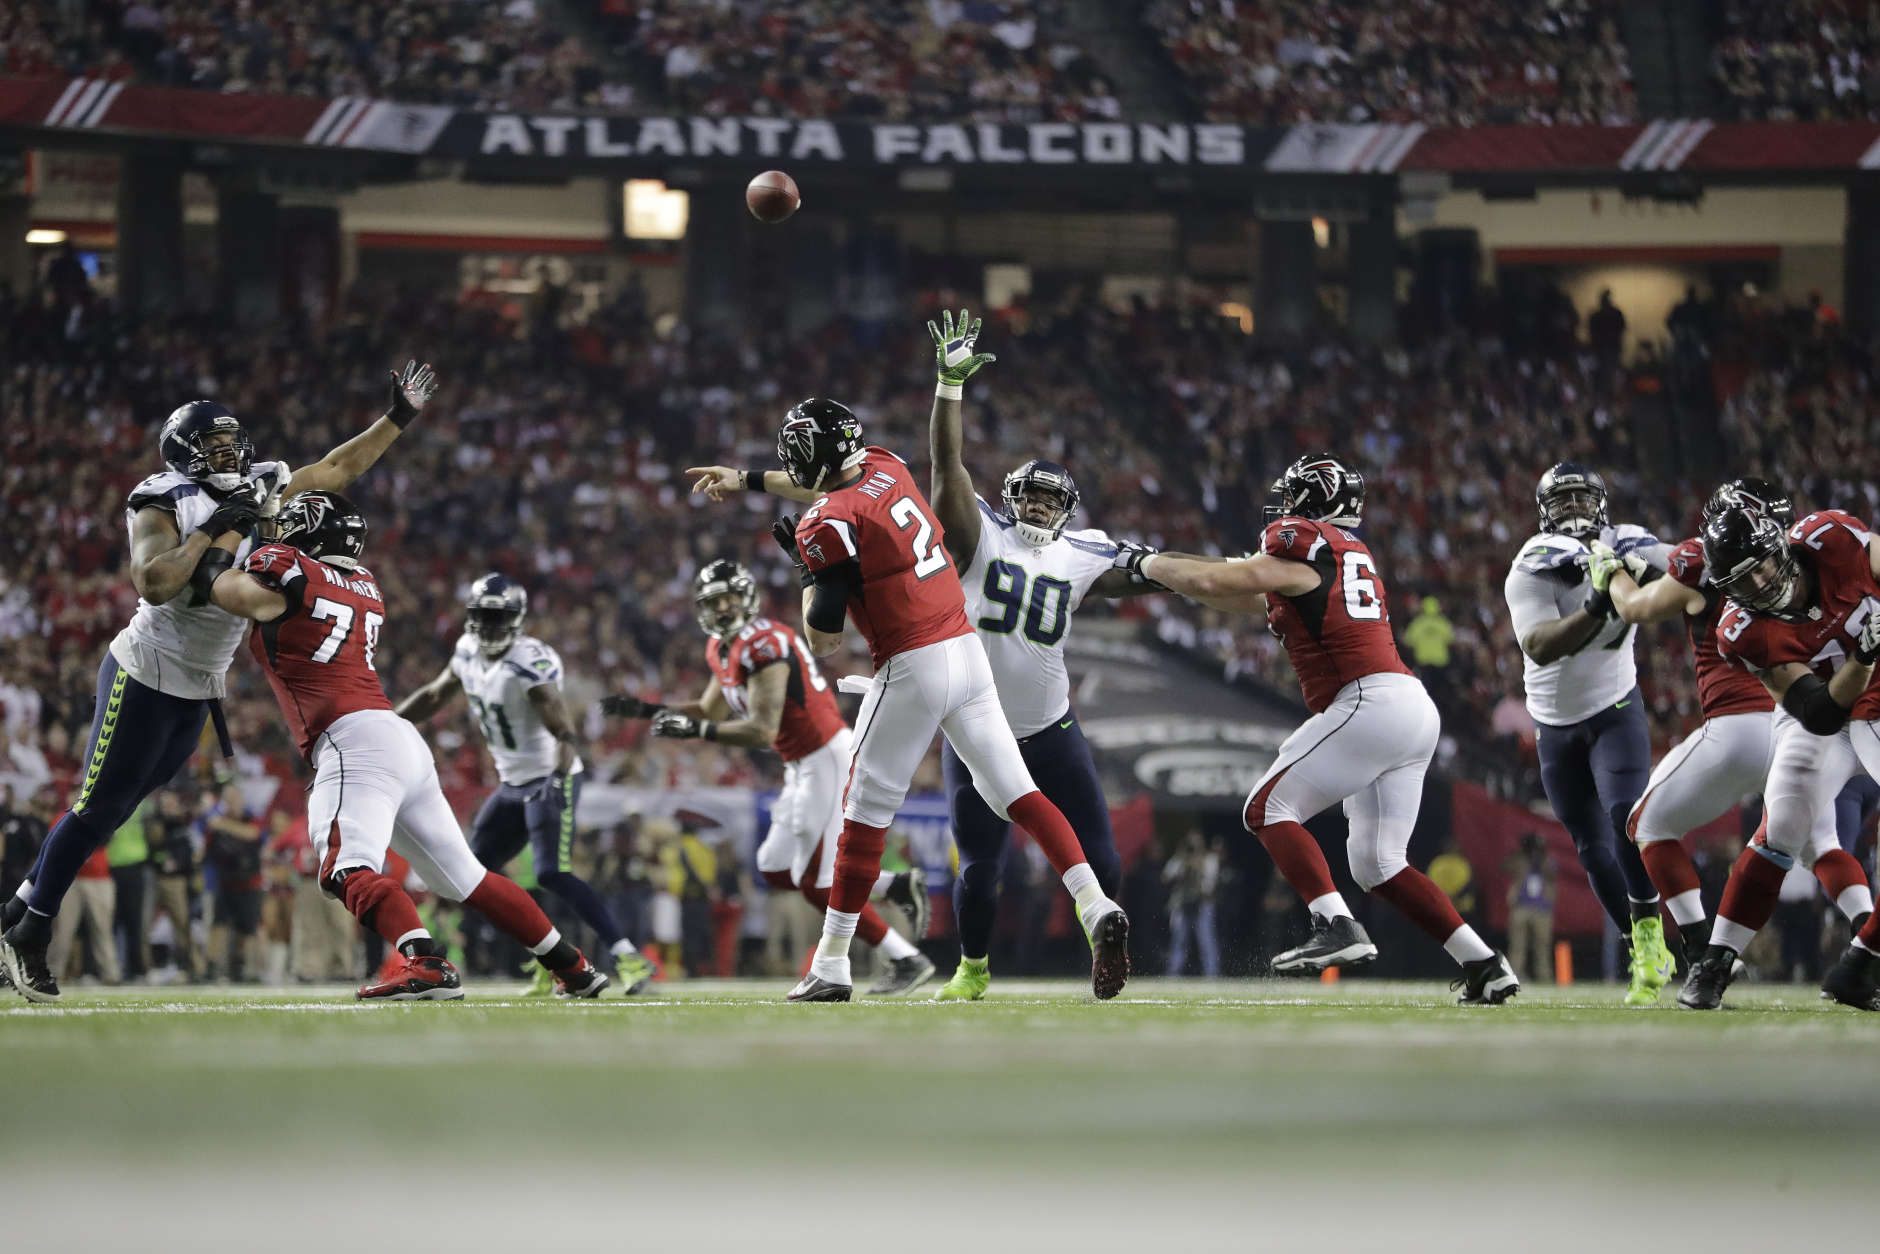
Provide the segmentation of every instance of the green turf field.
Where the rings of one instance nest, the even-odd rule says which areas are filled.
[[[1109,1005],[1069,983],[1001,981],[987,1002],[786,1006],[781,983],[695,983],[646,1000],[544,1005],[514,999],[519,987],[475,983],[465,1003],[359,1007],[345,989],[73,991],[56,1010],[0,1002],[6,1119],[0,1157],[11,1192],[64,1197],[70,1221],[24,1231],[31,1249],[112,1249],[125,1236],[154,1248],[325,1249],[357,1196],[403,1197],[414,1171],[446,1205],[433,1216],[392,1206],[377,1222],[455,1233],[447,1248],[507,1248],[507,1236],[597,1230],[624,1249],[829,1249],[814,1215],[853,1214],[892,1249],[959,1248],[968,1224],[982,1248],[1139,1248],[1180,1234],[1189,1249],[1265,1248],[1334,1235],[1343,1248],[1589,1249],[1587,1224],[1652,1237],[1700,1198],[1705,1249],[1766,1248],[1772,1232],[1861,1239],[1877,1215],[1871,1169],[1880,1121],[1880,1018],[1821,1004],[1811,988],[1740,987],[1723,1013],[1623,1009],[1612,986],[1531,992],[1505,1008],[1458,1008],[1442,985],[1136,981]],[[104,1194],[75,1186],[77,1163],[115,1183]],[[1387,1244],[1406,1221],[1431,1244]]]

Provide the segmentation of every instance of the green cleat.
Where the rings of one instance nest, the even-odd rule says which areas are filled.
[[[653,979],[657,968],[638,950],[617,956],[616,971],[623,989],[623,996],[631,996],[643,992]]]
[[[1655,1005],[1661,991],[1672,979],[1675,972],[1675,960],[1665,944],[1661,919],[1653,917],[1635,920],[1632,927],[1631,980],[1623,1002],[1630,1006]]]
[[[525,966],[525,973],[530,974],[531,982],[523,992],[523,997],[548,997],[554,995],[556,983],[555,975],[537,961],[532,960]]]
[[[935,992],[932,1000],[941,1001],[980,1000],[985,996],[990,984],[989,958],[972,959],[962,956],[958,967],[950,980]]]

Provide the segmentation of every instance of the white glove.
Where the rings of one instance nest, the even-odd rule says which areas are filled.
[[[1880,656],[1880,613],[1869,613],[1863,624],[1855,645],[1855,656],[1863,665],[1873,665]]]

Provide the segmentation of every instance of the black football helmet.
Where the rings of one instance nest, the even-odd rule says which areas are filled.
[[[1360,524],[1364,502],[1365,482],[1363,476],[1329,453],[1308,453],[1292,463],[1270,487],[1270,502],[1263,511],[1265,521],[1270,523],[1284,517],[1297,517],[1350,528]]]
[[[738,562],[728,559],[717,559],[701,568],[694,580],[695,615],[702,630],[708,635],[728,640],[759,615],[760,604],[756,584],[750,572]],[[728,594],[733,600],[729,608],[715,608],[715,603]]]
[[[1535,494],[1540,529],[1543,533],[1560,534],[1583,540],[1597,536],[1609,523],[1607,488],[1601,474],[1584,464],[1569,461],[1558,463],[1547,470],[1538,483]]]
[[[1706,521],[1732,505],[1740,505],[1752,511],[1767,514],[1785,529],[1794,524],[1795,509],[1789,494],[1776,483],[1757,477],[1743,477],[1721,484],[1707,500],[1703,511]]]
[[[848,408],[835,401],[811,397],[800,402],[790,409],[777,437],[777,454],[792,482],[805,490],[818,491],[829,476],[858,464],[866,454],[859,422]]]
[[[1032,459],[1013,470],[1005,478],[1002,489],[1003,503],[1021,539],[1035,548],[1052,543],[1062,535],[1080,502],[1080,494],[1068,469],[1054,462]],[[1044,523],[1029,522],[1022,515],[1022,507],[1028,498],[1042,498],[1051,512]]]
[[[290,498],[278,514],[278,541],[329,564],[346,569],[356,568],[368,531],[367,523],[354,505],[339,493],[327,491],[307,491]]]
[[[160,436],[160,451],[169,469],[207,487],[214,493],[227,493],[241,487],[250,472],[253,458],[253,445],[238,419],[224,406],[209,400],[196,400],[176,408],[162,426]],[[232,469],[216,470],[217,457],[225,448],[233,453]],[[230,444],[207,447],[212,436],[232,436]]]
[[[1734,503],[1706,518],[1701,534],[1709,576],[1720,592],[1751,612],[1792,621],[1803,617],[1803,574],[1783,529],[1771,515]]]
[[[477,641],[483,656],[497,659],[508,651],[520,634],[528,609],[527,591],[500,573],[491,572],[474,580],[466,600],[467,630]]]

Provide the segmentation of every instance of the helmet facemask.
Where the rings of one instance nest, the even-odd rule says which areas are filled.
[[[496,659],[509,651],[521,632],[526,612],[509,605],[472,605],[467,612],[467,631],[478,643],[480,652],[487,658]]]
[[[1052,464],[1031,461],[1011,472],[1003,482],[1002,497],[1006,512],[1014,521],[1015,529],[1022,540],[1033,547],[1045,547],[1061,537],[1079,504],[1080,495],[1068,472]]]
[[[705,634],[724,640],[730,639],[757,617],[760,609],[758,593],[753,579],[743,567],[731,562],[715,562],[701,571],[695,590],[695,618]]]

